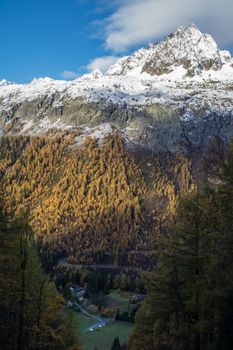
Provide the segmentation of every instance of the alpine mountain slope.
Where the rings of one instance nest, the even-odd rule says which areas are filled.
[[[84,75],[73,81],[59,81],[48,78],[34,79],[30,84],[17,84],[2,80],[0,84],[0,132],[5,135],[14,134],[37,135],[45,133],[49,130],[65,129],[67,130],[79,128],[77,143],[82,143],[87,135],[93,135],[98,139],[117,130],[131,143],[157,152],[166,150],[173,153],[178,151],[184,153],[195,150],[204,150],[216,136],[226,142],[233,137],[233,59],[228,51],[221,51],[212,37],[208,34],[202,34],[194,24],[187,27],[180,27],[161,42],[136,51],[132,56],[123,57],[104,74],[97,70],[89,74]]]

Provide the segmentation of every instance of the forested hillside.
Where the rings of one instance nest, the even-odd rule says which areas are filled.
[[[209,174],[210,181],[208,186],[202,191],[197,192],[181,201],[177,209],[174,222],[170,227],[168,237],[160,237],[160,248],[159,263],[149,282],[149,296],[137,315],[136,329],[130,341],[130,350],[141,350],[229,350],[233,348],[233,257],[232,253],[233,241],[233,184],[233,144],[224,158],[223,153],[215,154],[217,162]]]
[[[156,156],[128,150],[118,134],[107,136],[100,144],[94,138],[87,138],[83,144],[77,146],[75,140],[76,136],[75,132],[61,132],[44,136],[30,137],[2,137],[0,141],[1,152],[0,165],[1,180],[4,188],[5,210],[9,213],[20,214],[23,210],[28,209],[30,213],[30,221],[35,231],[38,241],[41,245],[41,254],[47,257],[72,256],[80,263],[107,262],[140,266],[149,266],[155,258],[155,251],[157,247],[157,238],[161,231],[164,222],[174,213],[180,192],[188,192],[193,186],[190,163],[185,157],[177,155],[164,160],[164,165]]]
[[[25,216],[14,222],[10,222],[7,218],[1,215],[0,220],[0,348],[3,350],[30,350],[34,349],[53,350],[80,350],[78,335],[78,331],[75,327],[72,313],[65,311],[65,303],[62,295],[59,295],[54,284],[44,273],[42,269],[37,255],[32,231],[27,222],[27,217]]]

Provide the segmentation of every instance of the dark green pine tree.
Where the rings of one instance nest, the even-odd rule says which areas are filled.
[[[81,349],[77,337],[77,332],[71,315],[64,312],[64,301],[62,296],[58,295],[54,283],[47,278],[42,270],[36,251],[32,232],[24,216],[12,224],[5,220],[1,220],[0,227],[0,239],[1,243],[0,248],[0,342],[2,350],[21,350],[36,349],[51,350],[55,349],[64,350],[68,349],[76,350]]]
[[[148,299],[137,315],[136,332],[131,338],[130,343],[132,349],[186,349],[199,349],[200,336],[197,324],[199,324],[201,316],[199,307],[202,287],[204,283],[204,277],[202,267],[202,263],[204,251],[200,242],[201,229],[200,224],[200,217],[201,213],[198,204],[198,196],[189,201],[183,202],[179,209],[171,236],[168,240],[161,240],[160,244],[163,248],[161,254],[159,264],[150,283]]]
[[[219,185],[211,188],[206,188],[202,194],[198,194],[181,202],[177,211],[176,217],[168,239],[161,243],[163,246],[158,265],[150,282],[149,297],[137,314],[135,331],[130,340],[130,350],[215,350],[232,349],[233,337],[231,330],[233,326],[233,257],[232,253],[233,241],[233,147],[231,147],[227,157],[221,165],[221,170],[218,174]]]
[[[120,342],[118,337],[115,337],[112,345],[111,350],[121,350],[121,347]]]

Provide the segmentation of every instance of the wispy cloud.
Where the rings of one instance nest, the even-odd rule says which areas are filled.
[[[73,71],[68,70],[64,70],[60,75],[63,79],[68,80],[70,80],[75,79],[79,77],[79,74]]]
[[[118,56],[104,56],[102,57],[98,57],[90,61],[90,62],[86,67],[89,72],[94,71],[92,70],[98,69],[103,73],[105,73],[111,65],[115,63],[119,58]]]
[[[226,45],[233,42],[233,23],[232,19],[233,7],[233,0],[213,0],[209,1],[205,0],[119,0],[112,0],[115,7],[112,14],[101,22],[101,25],[104,29],[105,48],[115,53],[123,52],[136,45],[145,43],[159,39],[175,29],[182,24],[187,25],[192,22],[198,25],[202,31],[208,32],[214,36],[220,45]]]

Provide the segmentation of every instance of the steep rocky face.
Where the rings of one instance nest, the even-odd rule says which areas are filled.
[[[80,139],[76,143],[82,142],[86,135],[93,135],[98,138],[116,128],[128,140],[133,143],[153,150],[158,152],[166,150],[170,152],[183,151],[202,150],[207,147],[213,138],[220,137],[225,143],[233,137],[233,62],[228,52],[220,51],[210,35],[201,33],[195,26],[181,27],[159,44],[138,51],[132,56],[123,58],[110,68],[105,76],[99,70],[83,76],[71,82],[57,81],[47,78],[35,79],[29,84],[20,84],[10,83],[4,80],[0,82],[0,132],[7,134],[42,134],[51,129],[66,129],[79,128]]]
[[[163,74],[168,74],[174,71],[179,66],[183,67],[186,71],[186,76],[200,75],[203,70],[221,70],[222,66],[232,58],[228,51],[220,51],[214,39],[208,34],[201,33],[197,27],[193,24],[187,27],[180,27],[176,32],[171,34],[162,42],[154,45],[150,44],[148,48],[139,50],[132,56],[124,58],[111,67],[106,74],[113,75],[124,75],[129,74],[136,70],[141,73],[145,72],[151,75],[155,75],[159,76]]]

